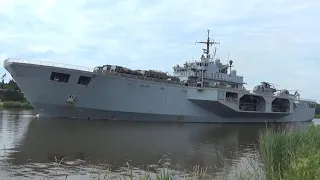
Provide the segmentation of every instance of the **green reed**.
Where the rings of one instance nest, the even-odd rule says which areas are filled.
[[[285,180],[306,179],[320,179],[320,126],[311,126],[306,132],[289,130],[284,130],[278,131],[275,129],[270,129],[260,134],[260,148],[259,150],[261,157],[265,174],[267,180],[277,180],[281,179]]]

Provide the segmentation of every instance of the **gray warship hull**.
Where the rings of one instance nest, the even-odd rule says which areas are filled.
[[[269,107],[265,107],[265,111],[253,112],[248,112],[240,111],[237,103],[227,101],[220,95],[225,93],[230,90],[215,88],[202,88],[186,86],[179,84],[163,82],[159,80],[147,80],[142,77],[131,77],[109,74],[100,75],[90,71],[47,65],[10,60],[9,59],[4,61],[4,67],[12,76],[30,103],[41,116],[52,117],[91,119],[123,120],[130,121],[195,122],[229,123],[284,122],[293,122],[312,121],[314,117],[315,109],[309,105],[315,102],[306,100],[296,100],[288,99],[291,104],[296,102],[300,105],[293,107],[292,105],[289,112],[271,112]],[[53,72],[57,72],[69,74],[68,82],[57,82],[49,79]],[[79,76],[91,77],[90,83],[86,85],[79,84]],[[268,105],[275,97],[273,96],[264,96]],[[249,93],[248,92],[237,92],[242,96]],[[71,96],[72,102],[69,102]]]

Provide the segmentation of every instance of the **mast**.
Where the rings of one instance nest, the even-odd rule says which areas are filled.
[[[195,43],[199,43],[206,44],[206,48],[204,52],[206,54],[206,58],[210,58],[210,53],[209,55],[210,51],[210,46],[212,46],[214,44],[220,44],[220,42],[211,41],[209,34],[210,30],[207,30],[207,41],[203,41],[197,42]]]
[[[220,44],[220,42],[211,41],[210,36],[210,30],[207,30],[207,41],[203,41],[197,42],[196,40],[196,43],[199,43],[206,44],[206,49],[203,49],[205,54],[206,54],[206,61],[210,60],[210,46],[212,46],[214,44]],[[203,86],[203,81],[204,77],[202,76],[204,76],[203,72],[204,70],[204,66],[202,66],[201,71],[201,85],[202,89],[204,85]],[[216,53],[216,47],[214,51],[214,57]]]

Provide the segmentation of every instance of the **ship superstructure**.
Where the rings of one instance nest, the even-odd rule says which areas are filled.
[[[220,62],[220,59],[215,59],[216,47],[212,56],[210,53],[210,47],[214,44],[221,44],[210,40],[209,33],[208,29],[208,37],[206,41],[196,43],[202,43],[206,44],[206,49],[202,49],[203,53],[199,61],[197,60],[184,63],[183,66],[179,65],[179,64],[173,67],[174,71],[174,76],[179,78],[183,82],[187,84],[193,83],[197,83],[197,86],[203,87],[214,86],[216,85],[220,87],[230,87],[239,89],[243,88],[243,84],[245,84],[242,76],[237,76],[236,70],[231,70],[233,62],[232,60],[229,60],[229,64],[224,64]]]
[[[115,65],[106,65],[98,66],[91,70],[68,67],[64,65],[57,66],[56,64],[46,65],[42,61],[35,63],[29,60],[13,59],[5,59],[4,66],[10,73],[30,102],[39,114],[46,116],[97,119],[148,121],[193,122],[276,122],[311,121],[314,117],[316,102],[312,100],[302,100],[298,92],[291,95],[287,89],[280,90],[267,82],[262,82],[251,91],[246,89],[243,76],[238,76],[236,70],[232,69],[233,65],[232,60],[225,64],[221,63],[220,59],[215,58],[217,47],[210,54],[210,47],[219,43],[211,40],[208,30],[208,36],[206,41],[198,42],[206,45],[200,60],[190,61],[173,67],[173,75],[155,70],[133,70],[129,68]]]

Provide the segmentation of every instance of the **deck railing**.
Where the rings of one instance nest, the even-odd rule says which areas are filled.
[[[309,99],[303,98],[296,98],[296,100],[307,101],[308,101],[316,103],[316,100]]]
[[[4,61],[6,62],[13,62],[18,63],[31,64],[45,66],[58,67],[72,69],[86,71],[93,72],[93,68],[82,66],[68,64],[55,62],[48,61],[36,60],[25,59],[15,58],[9,58]]]

